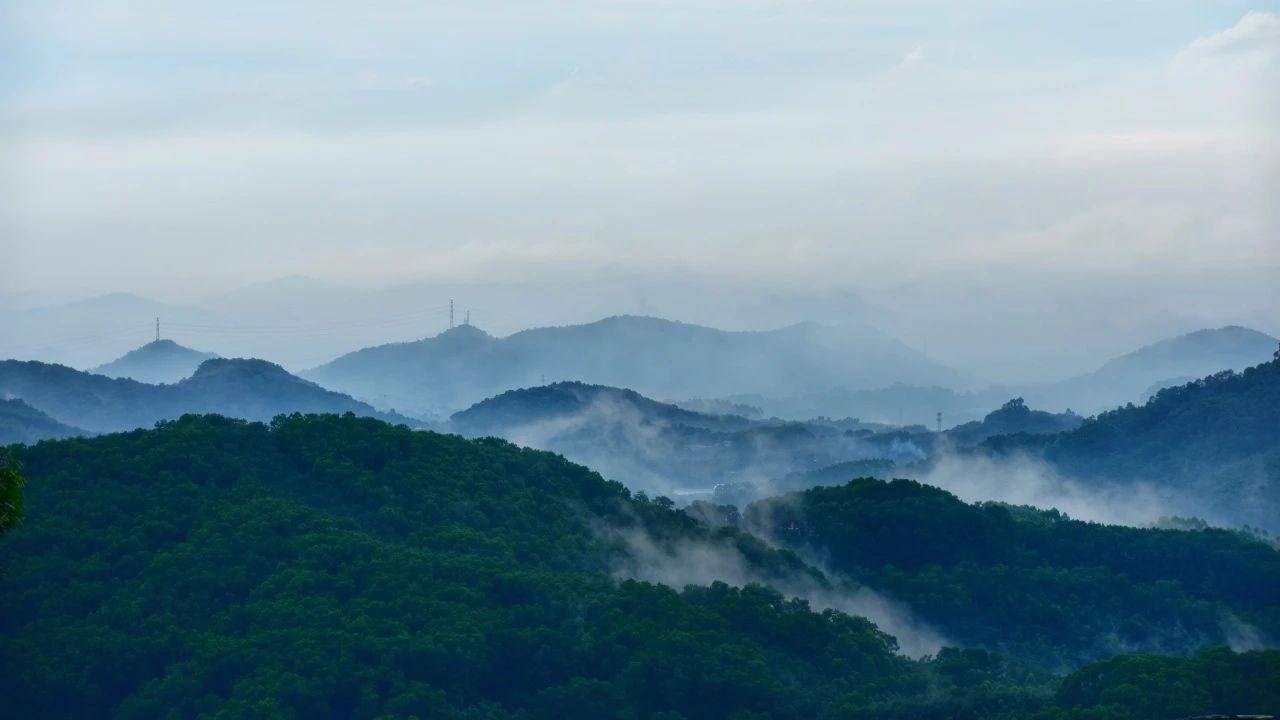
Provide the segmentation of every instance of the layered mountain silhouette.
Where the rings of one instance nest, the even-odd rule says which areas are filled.
[[[661,498],[649,500],[559,457],[494,440],[470,440],[353,417],[293,415],[267,426],[214,416],[188,416],[150,430],[39,444],[16,453],[27,477],[25,520],[0,541],[0,694],[26,717],[163,717],[169,715],[514,719],[677,718],[1156,718],[1134,687],[1178,691],[1179,712],[1260,712],[1276,706],[1280,653],[1204,650],[1194,657],[1120,656],[1060,678],[1082,662],[1128,650],[1180,653],[1229,641],[1239,627],[1266,636],[1280,627],[1280,554],[1236,532],[1141,530],[1067,521],[1056,513],[963,502],[942,491],[913,483],[866,480],[753,505],[738,526],[707,527]],[[947,630],[930,657],[915,661],[894,652],[935,626]],[[805,564],[804,557],[820,557],[830,572]]]
[[[188,348],[168,339],[158,339],[125,354],[109,363],[93,368],[90,372],[115,378],[127,378],[150,384],[172,383],[191,376],[203,361],[217,357],[217,355]]]
[[[169,385],[155,385],[79,371],[65,366],[29,361],[0,360],[0,393],[19,398],[60,422],[94,432],[112,432],[152,426],[158,421],[174,419],[189,413],[215,413],[252,420],[268,420],[277,414],[299,412],[322,413],[353,413],[397,422],[414,423],[407,417],[377,411],[371,406],[292,375],[279,366],[261,359],[206,359],[191,377]]]
[[[897,381],[952,384],[961,380],[957,373],[883,333],[863,325],[829,326],[806,323],[769,331],[733,332],[650,317],[617,316],[586,324],[532,329],[497,339],[468,324],[424,340],[362,349],[302,374],[306,377],[381,406],[393,406],[419,413],[458,409],[506,390],[566,380],[628,388],[653,397],[704,397],[763,391],[796,393],[835,386],[876,387]]]
[[[58,439],[88,434],[83,430],[60,422],[17,398],[0,398],[0,446],[18,443],[30,444],[43,439]]]
[[[820,416],[842,417],[850,416],[873,422],[932,425],[936,412],[944,413],[944,422],[950,425],[979,420],[1013,396],[1022,396],[1032,407],[1059,412],[1070,410],[1082,415],[1094,414],[1130,403],[1143,402],[1161,388],[1178,385],[1226,369],[1240,370],[1269,360],[1278,340],[1264,333],[1234,325],[1221,328],[1200,330],[1154,343],[1108,361],[1093,372],[1055,382],[1027,384],[997,384],[981,390],[963,390],[944,383],[925,385],[900,378],[875,389],[861,389],[839,384],[816,391],[790,395],[776,391],[724,396],[718,402],[745,404],[761,410],[764,414],[797,419]]]
[[[1027,396],[1035,405],[1055,408],[1071,408],[1090,413],[1142,400],[1153,390],[1176,384],[1182,379],[1203,377],[1225,370],[1241,370],[1269,360],[1279,341],[1268,334],[1240,326],[1227,326],[1221,328],[1200,330],[1154,343],[1108,361],[1093,372],[1044,387],[1028,389]]]
[[[467,436],[498,436],[526,446],[558,452],[636,490],[692,498],[708,494],[717,486],[731,486],[735,501],[768,495],[776,478],[853,460],[876,458],[918,460],[927,452],[928,441],[914,442],[898,433],[877,433],[869,429],[819,422],[752,421],[739,416],[698,413],[649,399],[633,391],[572,381],[545,386],[509,391],[453,415],[442,428]]]
[[[1280,359],[1238,372],[1224,371],[1187,384],[1161,390],[1144,405],[1122,407],[1086,420],[1076,429],[1055,435],[1030,436],[1025,434],[989,438],[982,447],[997,454],[1031,453],[1041,456],[1060,472],[1076,480],[1153,488],[1164,503],[1177,512],[1229,524],[1248,524],[1280,532],[1280,398]]]
[[[988,414],[980,421],[974,421],[954,427],[946,432],[947,437],[960,446],[975,445],[993,436],[1023,433],[1034,435],[1048,435],[1072,430],[1080,426],[1084,419],[1075,413],[1052,413],[1030,409],[1022,398],[1014,398],[1005,403],[1002,407]]]

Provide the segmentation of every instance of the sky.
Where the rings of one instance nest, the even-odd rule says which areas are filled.
[[[587,2],[80,2],[0,0],[0,292],[67,301],[121,290],[177,303],[218,296],[243,285],[296,274],[357,288],[503,283],[507,328],[583,320],[587,314],[645,311],[733,328],[848,317],[873,323],[969,372],[1015,380],[1066,372],[1175,332],[1236,322],[1280,333],[1280,2],[1143,1],[805,2],[619,0]]]

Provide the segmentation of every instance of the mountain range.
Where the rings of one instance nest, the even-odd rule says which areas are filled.
[[[875,387],[896,381],[951,384],[961,382],[959,374],[867,325],[826,326],[806,323],[770,331],[733,332],[650,317],[617,316],[582,325],[530,329],[497,339],[470,325],[462,325],[432,338],[358,350],[307,372],[303,376],[383,407],[396,407],[415,414],[437,414],[465,407],[506,390],[564,380],[629,388],[651,397],[687,397],[755,392],[768,387],[797,393],[836,385]]]
[[[685,501],[709,497],[718,486],[732,486],[735,498],[753,498],[771,494],[775,478],[855,460],[877,459],[918,460],[926,455],[932,439],[904,437],[900,432],[882,433],[854,424],[747,419],[739,416],[699,413],[649,399],[634,391],[574,382],[562,382],[546,386],[508,391],[455,414],[438,428],[470,437],[497,436],[525,446],[557,452],[635,490],[673,496]]]
[[[1238,326],[1201,330],[1166,339],[1112,359],[1089,373],[1055,382],[1013,385],[1000,383],[981,389],[915,384],[903,381],[870,390],[838,385],[821,391],[792,395],[757,393],[731,395],[713,401],[750,406],[763,414],[796,419],[821,416],[857,418],[864,421],[932,426],[936,413],[942,412],[947,426],[978,420],[1012,397],[1023,397],[1031,406],[1050,411],[1091,415],[1130,403],[1143,402],[1162,387],[1177,385],[1224,370],[1239,370],[1268,361],[1280,341],[1270,335]]]
[[[292,375],[277,365],[259,359],[206,359],[191,377],[169,385],[152,385],[128,379],[106,377],[62,366],[32,361],[0,360],[0,394],[18,398],[56,421],[92,432],[113,432],[150,427],[162,420],[173,420],[184,414],[213,412],[253,420],[269,420],[277,414],[299,412],[347,412],[399,422],[415,423],[408,418],[375,410],[371,406]]]
[[[1036,406],[1052,409],[1072,408],[1090,414],[1128,403],[1139,403],[1150,391],[1228,370],[1241,370],[1270,360],[1280,340],[1268,334],[1236,325],[1212,329],[1204,329],[1159,341],[1110,360],[1091,373],[1052,384],[1026,387],[1026,398]]]

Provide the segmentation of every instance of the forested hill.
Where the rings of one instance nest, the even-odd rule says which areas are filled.
[[[751,421],[739,416],[698,413],[649,399],[631,390],[564,381],[548,386],[509,391],[455,414],[444,428],[468,436],[495,435],[523,445],[560,453],[636,490],[669,495],[710,492],[718,484],[732,483],[749,499],[771,494],[775,478],[843,462],[873,458],[918,459],[924,452],[917,443],[897,435],[857,432],[847,426],[826,422]]]
[[[1142,484],[1158,489],[1178,512],[1232,525],[1248,524],[1280,532],[1280,400],[1280,361],[1272,361],[1238,372],[1222,372],[1185,385],[1161,390],[1143,406],[1126,406],[1089,419],[1076,430],[1045,438],[1018,436],[991,438],[985,448],[996,453],[1023,452],[1039,453],[1059,471],[1077,480],[1121,484]]]
[[[1083,418],[1073,413],[1052,413],[1030,409],[1021,397],[1011,399],[998,409],[986,415],[982,420],[965,423],[946,431],[947,438],[959,446],[967,446],[977,444],[992,436],[1020,433],[1035,435],[1055,434],[1076,428],[1083,422]]]
[[[1280,643],[1280,551],[1252,538],[1226,530],[1182,531],[1107,526],[1065,519],[1056,512],[991,504],[967,504],[943,490],[906,480],[885,481],[863,478],[838,487],[822,487],[753,504],[743,512],[744,524],[778,543],[903,601],[918,615],[960,642],[1005,651],[1051,665],[1072,665],[1109,656],[1120,649],[1173,652],[1249,638],[1254,642]]]
[[[678,591],[610,576],[625,547],[608,528],[719,547],[741,544],[763,571],[791,572],[803,566],[749,538],[708,531],[666,504],[633,499],[623,487],[553,455],[494,440],[471,441],[347,416],[294,416],[264,426],[210,416],[182,418],[157,429],[28,447],[20,457],[29,478],[26,522],[0,545],[0,688],[7,704],[35,717],[433,717],[613,717],[627,707],[632,716],[717,718],[748,710],[781,718],[814,717],[843,703],[866,705],[888,700],[927,682],[917,665],[893,653],[893,642],[863,619],[812,612],[763,588],[736,590],[723,586]]]
[[[111,432],[151,426],[160,420],[174,419],[186,413],[214,413],[254,420],[267,420],[278,414],[294,412],[352,412],[396,422],[414,423],[409,418],[377,411],[371,406],[297,377],[277,365],[257,359],[214,359],[203,362],[192,377],[170,385],[151,385],[127,379],[110,378],[62,366],[31,361],[0,360],[0,394],[16,397],[60,422],[94,432]]]
[[[575,382],[559,382],[552,385],[512,390],[482,401],[451,416],[449,426],[462,434],[473,436],[492,435],[499,436],[515,428],[575,418],[595,410],[604,416],[611,411],[624,414],[638,422],[676,424],[712,430],[740,430],[752,425],[751,421],[739,416],[702,413],[683,409],[677,406],[652,400],[632,390]]]
[[[733,529],[709,530],[661,499],[651,502],[558,457],[493,440],[471,441],[350,416],[279,417],[270,426],[212,416],[190,416],[147,430],[20,448],[27,484],[25,521],[0,541],[0,691],[6,704],[29,717],[91,717],[579,719],[800,720],[854,717],[997,720],[1109,718],[1143,720],[1214,711],[1251,712],[1279,702],[1280,653],[1216,653],[1186,660],[1131,657],[1059,681],[987,651],[943,650],[934,661],[912,661],[893,653],[893,642],[864,620],[832,611],[818,613],[765,587],[691,586],[682,590],[615,578],[617,562],[657,548],[699,548],[688,557],[706,562],[722,549],[769,577],[820,577],[797,560]],[[1164,683],[1175,689],[1194,680],[1196,694],[1132,696],[1126,685]]]
[[[828,326],[806,323],[769,331],[733,332],[650,317],[618,316],[582,325],[530,329],[497,339],[468,324],[429,339],[362,349],[303,374],[307,377],[356,397],[418,413],[455,411],[507,390],[565,380],[629,388],[651,397],[703,397],[752,392],[800,392],[837,386],[878,387],[895,381],[955,384],[958,374],[885,334],[866,326]]]
[[[127,378],[150,384],[172,383],[191,376],[204,361],[217,357],[215,354],[203,352],[185,347],[167,339],[158,339],[129,352],[113,361],[92,369],[92,373],[117,378]]]
[[[85,435],[86,431],[58,422],[46,414],[17,398],[9,399],[0,398],[0,446],[18,443],[33,443],[46,438],[64,438]]]

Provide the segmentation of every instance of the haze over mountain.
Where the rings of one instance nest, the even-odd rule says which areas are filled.
[[[0,507],[0,720],[506,720],[1203,720],[1280,714],[1280,0],[1051,2],[858,0],[203,2],[8,0],[0,5],[0,440]]]
[[[216,354],[203,352],[182,346],[169,339],[157,339],[126,354],[109,363],[93,368],[89,372],[115,378],[127,378],[150,384],[173,383],[191,376],[205,360],[217,357]]]
[[[945,491],[907,480],[884,481],[865,478],[834,487],[821,487],[757,502],[744,509],[741,524],[833,571],[846,574],[908,605],[917,616],[961,643],[1000,650],[1048,664],[1073,666],[1126,651],[1180,653],[1208,645],[1225,644],[1254,647],[1280,641],[1280,551],[1243,534],[1220,530],[1190,532],[1105,526],[1066,519],[1060,513],[988,503],[966,504]]]
[[[1027,388],[1027,398],[1038,406],[1061,410],[1069,407],[1090,414],[1130,402],[1139,403],[1152,387],[1176,383],[1178,379],[1204,377],[1225,370],[1240,370],[1269,361],[1279,342],[1276,337],[1241,326],[1229,326],[1213,329],[1205,329],[1166,339],[1110,360],[1093,372],[1046,386]]]
[[[870,388],[896,381],[959,383],[960,375],[873,328],[858,325],[826,326],[808,323],[762,332],[733,332],[650,317],[617,316],[586,324],[526,330],[498,339],[466,324],[429,339],[362,349],[302,374],[306,377],[382,406],[389,405],[420,413],[457,409],[506,390],[564,380],[629,388],[651,397],[686,397],[753,392],[768,388],[797,392],[840,384]]]
[[[152,385],[128,379],[106,377],[62,366],[30,361],[0,361],[0,393],[19,398],[58,421],[95,432],[112,432],[150,427],[159,421],[176,419],[184,414],[214,412],[233,417],[265,421],[278,414],[298,412],[348,412],[400,422],[414,422],[407,418],[378,411],[370,406],[292,375],[273,363],[254,359],[215,359],[204,361],[192,376],[171,385]]]
[[[767,293],[721,284],[706,286],[620,278],[582,278],[550,288],[518,281],[438,281],[352,286],[293,275],[195,296],[184,293],[181,301],[160,302],[128,293],[114,293],[71,301],[0,304],[0,357],[52,361],[81,368],[98,366],[142,344],[153,335],[155,318],[160,316],[163,334],[187,346],[212,349],[225,356],[263,357],[293,370],[309,368],[359,348],[432,336],[449,326],[449,298],[456,298],[458,322],[473,314],[475,321],[498,336],[554,324],[587,323],[618,313],[657,314],[695,319],[710,326],[765,330],[792,323],[802,317],[825,323],[886,320],[886,315],[850,291]]]
[[[952,442],[960,446],[976,445],[993,436],[1014,434],[1049,435],[1076,429],[1085,419],[1074,413],[1053,413],[1030,409],[1022,398],[1014,398],[985,416],[982,420],[961,424],[946,431],[946,437]]]
[[[1019,435],[992,437],[983,445],[987,451],[1004,456],[1023,454],[1042,458],[1058,472],[1076,482],[1106,486],[1146,496],[1152,505],[1163,507],[1167,514],[1191,515],[1230,525],[1247,524],[1280,533],[1280,416],[1280,359],[1235,372],[1223,371],[1188,384],[1161,390],[1144,405],[1119,408],[1086,420],[1077,429],[1055,435]]]
[[[703,414],[660,403],[628,390],[564,381],[547,386],[508,391],[453,415],[441,428],[467,436],[497,436],[525,446],[557,452],[633,489],[675,497],[681,501],[709,497],[716,485],[733,484],[737,496],[753,498],[772,494],[774,480],[787,475],[859,459],[919,460],[925,455],[929,441],[917,444],[897,433],[877,434],[856,424],[840,425],[817,422],[752,421],[738,416]]]
[[[18,443],[31,444],[43,439],[58,439],[86,435],[86,431],[61,423],[44,413],[32,407],[20,399],[0,396],[0,446]]]
[[[823,391],[789,396],[767,393],[746,394],[723,397],[720,401],[750,405],[768,415],[796,419],[820,416],[857,418],[865,421],[932,425],[936,412],[942,412],[946,426],[980,420],[1011,397],[1022,396],[1034,408],[1059,412],[1068,410],[1087,416],[1129,403],[1141,403],[1156,390],[1227,369],[1239,370],[1269,360],[1278,342],[1275,337],[1240,326],[1207,329],[1168,338],[1109,360],[1092,372],[1060,381],[1029,384],[997,383],[983,389],[941,385],[925,386],[904,382],[863,390],[838,385]]]

